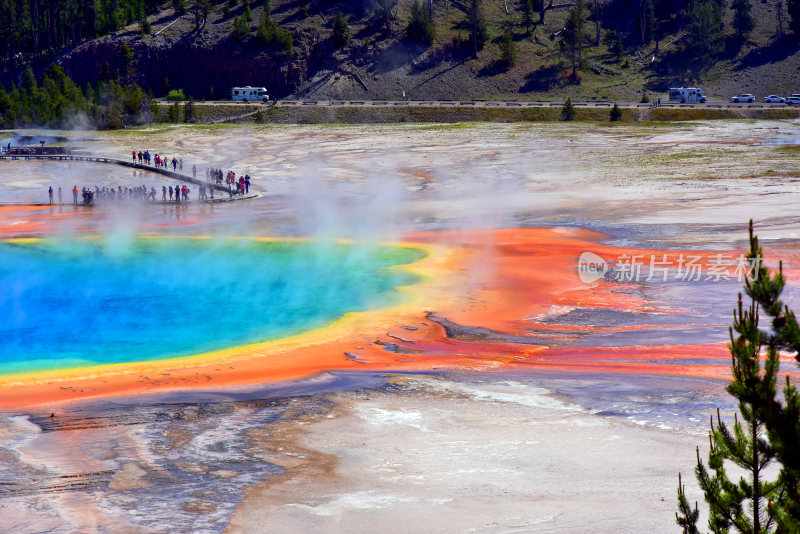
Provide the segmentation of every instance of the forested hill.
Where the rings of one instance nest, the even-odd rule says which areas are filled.
[[[724,98],[744,91],[758,95],[800,93],[800,0],[513,0],[225,0],[176,0],[166,3],[155,0],[0,0],[0,79],[6,89],[0,91],[0,121],[6,125],[40,121],[52,123],[74,110],[91,111],[90,118],[112,124],[137,121],[148,100],[178,90],[193,99],[228,98],[231,85],[265,85],[275,97],[400,98],[403,92],[412,99],[475,98],[636,100],[674,85],[701,85],[710,95]]]

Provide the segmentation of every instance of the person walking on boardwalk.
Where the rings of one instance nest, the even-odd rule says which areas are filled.
[[[48,192],[49,196],[49,200],[50,204],[53,204],[53,199],[54,195],[52,186],[50,186]]]
[[[183,168],[183,160],[181,159],[179,159],[178,163],[178,167],[181,172],[182,172]]]
[[[170,185],[168,189],[169,195],[169,201],[172,201],[173,199],[173,187]]]
[[[173,171],[176,171],[177,169],[177,161],[175,157],[173,157],[172,160]]]
[[[73,188],[72,192],[73,194],[73,198],[74,204],[78,204],[78,193],[79,191],[76,184]]]
[[[249,188],[251,183],[249,175],[245,175],[245,193],[248,194],[249,194]]]
[[[58,188],[58,201],[60,205],[62,202],[62,190],[60,186]]]
[[[136,163],[137,154],[135,149],[134,151],[133,149],[132,154],[132,159],[133,163]]]
[[[166,201],[167,189],[167,187],[166,186],[162,186],[162,201]]]

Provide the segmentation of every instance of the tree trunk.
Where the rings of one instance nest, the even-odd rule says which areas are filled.
[[[40,29],[39,24],[39,17],[38,0],[34,0],[32,4],[33,16],[33,22],[32,26],[34,43],[34,52],[35,56],[39,56],[39,39],[40,37],[39,33]]]
[[[571,49],[572,76],[573,80],[577,80],[577,64],[576,60],[577,56],[577,48],[576,37],[574,34],[571,39],[570,47]]]
[[[594,7],[594,13],[596,28],[596,42],[595,47],[599,47],[601,43],[600,18],[599,0],[595,0]]]
[[[50,4],[49,14],[48,37],[48,46],[56,50],[59,46],[57,35],[57,24],[59,16],[56,7],[55,2]]]
[[[646,23],[646,0],[640,0],[640,23],[641,43],[645,45]]]
[[[472,38],[473,46],[473,56],[476,60],[478,58],[477,39],[478,13],[478,0],[472,0],[471,5]]]
[[[759,484],[759,472],[760,470],[758,448],[758,424],[755,420],[752,424],[753,462],[752,472],[753,480],[753,532],[757,534],[761,532],[760,523],[760,515],[761,507],[760,502],[761,498]]]

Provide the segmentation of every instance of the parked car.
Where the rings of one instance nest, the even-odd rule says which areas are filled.
[[[800,94],[793,94],[785,100],[786,104],[791,105],[796,105],[800,104]]]
[[[786,99],[782,97],[775,95],[771,95],[764,97],[763,100],[766,103],[785,103]]]
[[[740,95],[731,97],[731,102],[736,103],[753,103],[755,99],[755,97],[751,94],[742,94]]]

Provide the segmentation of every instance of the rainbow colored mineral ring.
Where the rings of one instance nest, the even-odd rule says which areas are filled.
[[[669,280],[660,303],[630,289],[643,282],[618,277],[627,259],[656,257],[661,251],[604,246],[605,235],[586,230],[557,228],[477,230],[469,233],[417,232],[394,246],[343,241],[326,242],[303,239],[178,237],[8,239],[0,242],[0,279],[7,290],[0,302],[6,321],[0,340],[0,407],[11,408],[52,402],[165,391],[265,383],[310,377],[325,371],[537,370],[558,372],[648,374],[725,377],[728,358],[724,340],[703,336],[716,326],[693,323],[695,341],[684,342],[689,311],[682,309],[681,294],[688,285]],[[587,249],[610,264],[607,279],[582,280],[579,259]],[[549,319],[554,310],[594,310],[591,324],[560,324]],[[710,270],[721,252],[692,253],[697,265]],[[659,342],[629,344],[657,326],[662,333]],[[622,327],[602,316],[633,313]],[[663,319],[630,322],[639,312]],[[479,280],[468,273],[478,265],[486,270]]]

